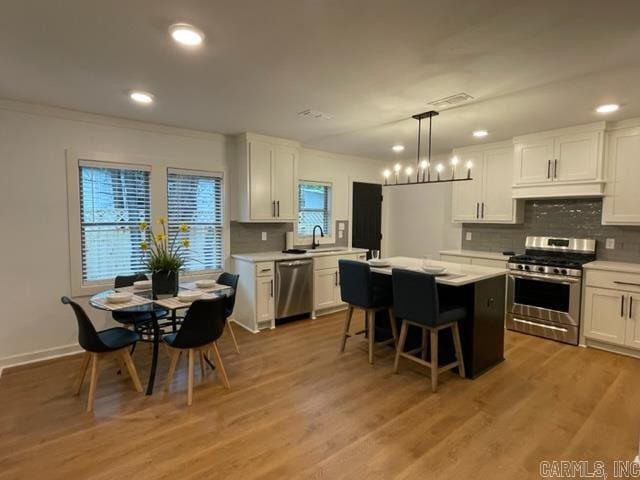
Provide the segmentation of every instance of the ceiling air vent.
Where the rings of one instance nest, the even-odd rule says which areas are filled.
[[[306,118],[317,119],[324,119],[328,120],[332,118],[333,117],[322,112],[315,110],[308,109],[306,110],[301,111],[296,114],[300,117]]]
[[[466,93],[462,92],[450,96],[428,102],[431,105],[435,107],[448,107],[462,103],[473,99],[473,97]]]

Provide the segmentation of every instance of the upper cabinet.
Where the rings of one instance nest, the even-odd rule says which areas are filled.
[[[604,144],[603,140],[605,125],[603,121],[597,123],[528,135],[514,138],[513,197],[518,198],[569,197],[576,196],[602,196],[604,189],[603,158]]]
[[[467,173],[467,164],[470,160],[473,164],[472,173],[473,180],[453,183],[452,216],[454,222],[475,223],[518,223],[522,221],[523,205],[512,199],[513,161],[513,148],[510,142],[502,142],[493,144],[455,149],[453,153],[457,156],[459,160],[456,172],[456,178],[465,178]]]
[[[237,209],[233,219],[243,222],[290,222],[296,219],[296,208],[297,168],[299,153],[299,145],[295,142],[252,134],[243,134],[238,137],[236,145],[236,158],[232,170],[236,177],[237,192],[231,192],[237,195]]]
[[[638,185],[640,177],[640,126],[631,128],[624,128],[617,130],[613,130],[607,133],[606,163],[606,185],[602,220],[602,224],[635,225],[640,225],[640,202],[638,202]]]

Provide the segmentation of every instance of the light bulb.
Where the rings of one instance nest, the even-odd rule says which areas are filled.
[[[383,175],[385,179],[389,178],[391,174],[391,171],[388,169],[386,169],[383,171]]]
[[[468,162],[467,160],[466,167],[467,169],[471,169],[473,167],[473,163],[470,159]]]
[[[425,159],[420,162],[420,166],[422,170],[424,170],[429,166],[429,162]]]
[[[453,156],[455,157],[452,157],[451,162],[450,160],[451,165],[455,167],[459,162],[459,160],[457,156]]]
[[[413,172],[413,171],[412,167],[408,166],[407,168],[406,166],[405,172],[407,175],[411,175]]]
[[[442,163],[438,163],[440,164],[437,164],[436,168],[437,172],[442,172],[444,168],[444,167]]]
[[[401,168],[401,164],[400,163],[396,163],[398,164],[395,164],[393,168],[396,173],[400,172]]]

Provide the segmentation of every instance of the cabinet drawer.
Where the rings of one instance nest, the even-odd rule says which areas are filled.
[[[323,256],[314,258],[314,270],[333,269],[338,268],[338,261],[341,259],[357,260],[359,255],[360,254],[355,254],[351,254],[335,255],[327,256]]]
[[[586,282],[587,286],[623,290],[631,292],[640,292],[640,274],[627,273],[608,271],[588,270],[586,274]]]
[[[274,276],[274,262],[256,262],[256,277]]]

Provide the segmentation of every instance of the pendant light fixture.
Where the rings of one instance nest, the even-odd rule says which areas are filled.
[[[383,170],[384,186],[394,186],[439,183],[465,181],[472,180],[471,171],[473,166],[471,161],[466,163],[467,173],[465,177],[455,178],[455,170],[459,161],[457,157],[453,157],[451,161],[451,174],[449,178],[443,178],[443,173],[445,169],[442,162],[435,166],[435,179],[432,179],[431,149],[432,145],[432,118],[440,114],[434,110],[414,115],[411,117],[418,121],[418,132],[417,157],[415,173],[415,178],[413,175],[414,169],[409,165],[405,170],[406,176],[399,175],[402,165],[397,162],[393,169],[393,179],[391,169]],[[422,120],[429,119],[429,128],[427,150],[427,158],[421,158]],[[406,177],[405,183],[401,180]]]

